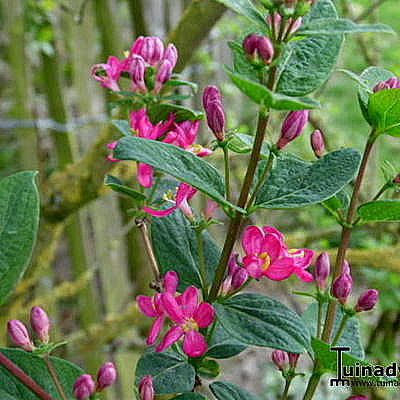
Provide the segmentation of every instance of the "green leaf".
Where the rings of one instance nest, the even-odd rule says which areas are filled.
[[[138,384],[143,376],[148,375],[152,375],[154,388],[156,394],[163,394],[187,392],[192,390],[195,382],[195,371],[193,366],[189,364],[186,358],[176,353],[166,351],[161,353],[149,352],[144,353],[138,362],[136,370],[136,384]]]
[[[341,190],[334,196],[322,202],[321,201],[321,205],[333,213],[337,212],[339,210],[343,210],[347,209],[348,206],[350,201],[350,198],[348,194],[345,190]]]
[[[207,400],[207,398],[203,395],[199,393],[191,392],[186,392],[188,393],[183,393],[178,396],[173,398],[172,400]]]
[[[112,120],[111,122],[113,126],[114,126],[125,136],[132,136],[133,134],[133,132],[130,126],[128,121],[124,120]]]
[[[329,35],[346,34],[355,33],[378,32],[395,34],[395,33],[391,27],[383,24],[358,24],[349,19],[327,18],[313,19],[307,24],[303,24],[301,28],[296,34],[301,35]]]
[[[231,137],[228,143],[228,147],[231,151],[242,154],[246,153],[251,152],[254,142],[254,136],[250,135],[238,133]],[[269,148],[268,143],[264,142],[262,146],[261,154],[264,158],[269,156]]]
[[[273,298],[257,294],[240,294],[222,303],[218,303],[214,304],[218,320],[229,335],[246,344],[277,349],[295,353],[302,353],[306,351],[310,348],[310,335],[308,329],[301,318],[293,311],[280,302]]]
[[[293,41],[287,45],[279,65],[279,78],[276,90],[280,93],[291,96],[303,96],[314,91],[318,88],[326,81],[333,71],[336,64],[344,37],[341,33],[336,35],[319,35],[307,37],[303,40]],[[303,19],[304,26],[311,23],[315,20],[328,19],[337,19],[337,13],[334,5],[331,0],[319,0],[307,15]]]
[[[28,375],[56,400],[61,400],[50,374],[44,361],[41,357],[36,356],[22,350],[18,349],[0,348],[0,352],[6,356]],[[0,366],[0,395],[1,400],[39,400],[39,397],[35,395],[24,385],[9,372],[4,367]],[[52,363],[56,371],[61,384],[69,400],[73,398],[73,385],[77,377],[84,373],[80,368],[67,361],[55,357],[51,357]]]
[[[187,86],[191,88],[193,94],[197,93],[198,89],[198,85],[196,83],[180,79],[171,79],[165,83],[164,86],[168,87],[172,87]]]
[[[361,156],[357,150],[350,148],[345,148],[327,154],[323,157],[313,163],[309,163],[299,159],[285,155],[281,155],[278,159],[277,163],[257,196],[255,205],[260,208],[293,208],[302,207],[321,202],[330,198],[340,191],[343,187],[349,183],[355,175],[358,169]]]
[[[365,89],[364,85],[360,85],[358,91],[358,96],[361,109],[365,119],[370,123],[367,110],[368,110],[369,97],[371,94],[373,89],[378,82],[383,81],[395,76],[392,72],[379,67],[370,67],[361,72],[360,79],[364,82],[367,87]]]
[[[213,394],[217,400],[259,400],[258,397],[248,392],[244,389],[240,387],[233,384],[226,382],[218,381],[211,384],[210,388]]]
[[[28,265],[35,242],[39,219],[39,196],[35,181],[36,171],[25,171],[8,176],[0,181],[0,304],[3,304],[23,274]]]
[[[360,325],[358,319],[354,317],[350,317],[347,322],[341,338],[340,337],[337,346],[349,346],[351,349],[349,353],[354,357],[361,359],[365,357],[360,335]],[[304,312],[302,317],[308,327],[309,327],[311,336],[315,337],[317,333],[317,326],[318,304],[315,302],[310,304]],[[333,338],[339,328],[344,312],[339,308],[336,309],[333,332]],[[325,320],[326,311],[327,307],[324,303],[323,320]]]
[[[111,175],[106,175],[105,179],[104,184],[112,189],[113,191],[127,195],[136,201],[143,201],[147,198],[146,197],[145,195],[133,189],[126,185],[119,179]]]
[[[199,376],[206,379],[213,379],[217,377],[220,373],[220,368],[219,364],[215,360],[207,359],[203,359],[200,364],[196,369]]]
[[[217,326],[208,347],[207,352],[205,355],[207,357],[219,359],[231,358],[245,350],[248,346],[235,339],[223,329],[219,323],[217,323]]]
[[[250,0],[216,0],[232,10],[243,16],[247,18],[251,21],[262,27],[266,25],[264,16],[256,9]]]
[[[322,368],[326,370],[326,372],[337,372],[337,351],[330,351],[330,345],[318,339],[314,338],[312,340],[312,347],[314,352],[318,357],[322,364]],[[346,353],[342,353],[343,359],[343,366],[353,366],[357,364],[361,366],[369,366],[374,367],[371,363],[358,359]],[[377,381],[388,380],[391,378],[379,377],[368,377],[368,381]],[[358,379],[356,376],[350,379]],[[367,378],[360,378],[364,380]]]
[[[228,202],[224,197],[224,182],[218,171],[212,165],[195,155],[176,146],[169,144],[137,137],[131,136],[120,139],[117,146],[114,151],[115,157],[122,160],[135,160],[152,166],[160,171],[172,176],[183,182],[185,182],[212,198],[216,202],[238,210],[243,212],[245,211]]]
[[[150,120],[153,124],[157,124],[158,122],[167,120],[170,114],[173,113],[175,114],[175,122],[179,122],[187,120],[193,121],[203,118],[203,113],[195,111],[185,107],[171,104],[166,104],[162,103],[162,104],[153,105],[148,107],[147,112]]]
[[[168,216],[161,218],[154,218],[151,227],[151,234],[153,246],[156,258],[162,273],[173,270],[178,273],[180,280],[180,289],[184,289],[191,285],[201,288],[196,236],[194,232],[187,220],[183,215],[179,209]],[[206,262],[208,282],[212,283],[216,267],[219,261],[220,250],[207,231],[203,231],[203,244]]]
[[[228,45],[232,51],[234,72],[247,78],[253,81],[259,82],[259,70],[252,65],[247,58],[242,47],[241,43],[234,41],[228,41]]]
[[[256,103],[264,106],[267,108],[271,108],[277,110],[298,110],[318,108],[320,106],[318,102],[311,99],[300,97],[292,97],[270,91],[268,88],[243,76],[229,70],[230,69],[225,68],[226,72],[236,86],[252,100]]]
[[[400,89],[387,89],[376,92],[369,97],[368,110],[368,119],[373,127],[377,129],[377,133],[381,134],[385,133],[391,136],[400,137]]]
[[[370,222],[400,222],[400,200],[379,200],[362,204],[357,211],[358,215],[361,217],[361,222],[365,223]]]

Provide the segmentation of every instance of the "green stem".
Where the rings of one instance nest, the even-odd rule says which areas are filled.
[[[204,249],[202,233],[202,229],[196,229],[195,232],[197,243],[198,250],[199,266],[200,277],[202,282],[202,288],[203,298],[205,299],[208,293],[208,289],[207,274],[205,262]]]
[[[320,299],[318,302],[318,311],[317,328],[317,338],[321,338],[322,328],[323,308],[323,303]]]
[[[335,346],[338,342],[346,326],[348,320],[350,316],[346,314],[342,317],[342,319],[339,328],[333,340],[332,345],[333,346]]]
[[[157,173],[155,180],[148,198],[148,202],[151,203],[158,187],[161,179],[161,176],[158,174]]]
[[[274,159],[274,152],[270,151],[266,166],[265,167],[263,172],[254,189],[249,201],[248,202],[247,207],[247,211],[251,207],[260,189],[264,184],[272,168]]]
[[[290,376],[285,378],[285,387],[282,396],[281,400],[286,400],[288,399],[288,395],[290,386],[293,379],[293,376]]]
[[[44,355],[44,360],[55,385],[58,392],[62,400],[68,400],[63,389],[59,380],[55,369],[52,363],[48,354]]]
[[[224,157],[225,179],[225,190],[226,198],[229,202],[230,200],[230,175],[229,156],[229,151],[227,146],[226,145],[223,147]]]

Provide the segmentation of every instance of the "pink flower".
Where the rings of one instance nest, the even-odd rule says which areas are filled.
[[[286,248],[283,242],[277,234],[263,231],[261,228],[254,226],[248,226],[245,230],[242,239],[242,246],[246,254],[243,260],[244,265],[251,277],[258,279],[265,276],[273,280],[282,280],[287,278],[293,273],[294,267],[293,258],[286,255]]]
[[[106,64],[98,64],[94,65],[91,69],[91,74],[94,79],[100,82],[102,86],[109,89],[113,91],[120,91],[118,83],[123,68],[123,64],[115,56],[109,56]],[[101,70],[106,74],[99,75],[96,73]]]
[[[158,217],[162,217],[166,216],[170,214],[179,208],[184,214],[187,218],[192,219],[193,217],[193,213],[188,203],[188,199],[189,200],[196,194],[197,190],[189,185],[185,183],[180,183],[174,200],[175,204],[171,207],[166,209],[160,210],[153,209],[148,207],[143,207],[144,211],[154,216]]]
[[[219,204],[212,200],[208,199],[207,201],[207,205],[205,210],[203,213],[204,218],[208,221],[212,219],[216,210],[218,209],[219,205]]]
[[[179,298],[175,298],[171,293],[164,293],[162,296],[162,303],[167,316],[175,323],[168,331],[156,349],[157,352],[161,352],[183,337],[184,337],[183,346],[183,350],[188,356],[193,358],[202,356],[207,351],[207,344],[203,335],[199,333],[199,329],[208,327],[214,321],[214,312],[213,308],[210,304],[203,302],[199,303],[199,290],[191,285]]]
[[[140,295],[137,298],[138,307],[144,315],[155,319],[149,333],[146,342],[148,346],[154,344],[158,337],[163,326],[165,319],[165,314],[161,299],[162,295],[161,293],[157,293],[156,295],[152,297]],[[176,293],[178,282],[178,274],[174,271],[168,271],[165,275],[163,279],[163,285],[164,293],[169,293],[174,296]]]
[[[288,249],[284,242],[284,238],[281,232],[270,226],[264,226],[262,229],[255,226],[248,226],[245,231],[242,238],[242,246],[246,254],[242,261],[250,276],[257,279],[263,276],[273,280],[280,280],[287,279],[292,273],[296,275],[305,282],[309,282],[313,280],[313,276],[305,270],[311,263],[314,253],[311,249]]]

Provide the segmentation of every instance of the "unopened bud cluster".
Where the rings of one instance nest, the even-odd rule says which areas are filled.
[[[273,45],[271,41],[268,37],[258,34],[252,33],[245,38],[242,43],[243,49],[248,59],[252,64],[259,65],[270,65],[274,57],[274,49]]]
[[[111,362],[107,362],[98,370],[96,384],[90,374],[84,374],[78,377],[74,384],[73,390],[73,394],[76,400],[86,400],[90,398],[95,392],[100,392],[114,384],[117,378],[117,371],[115,365]]]
[[[206,113],[207,121],[209,128],[213,132],[215,136],[218,141],[223,141],[225,136],[225,113],[221,94],[218,88],[214,86],[210,85],[205,88],[203,94],[203,107]]]
[[[283,372],[287,369],[288,365],[293,371],[296,367],[297,363],[300,356],[300,354],[282,351],[283,350],[274,350],[271,355],[272,362],[274,363],[278,370],[282,371]]]

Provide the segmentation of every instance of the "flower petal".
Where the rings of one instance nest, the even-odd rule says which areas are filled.
[[[198,305],[199,297],[199,293],[197,288],[193,286],[191,286],[186,289],[182,295],[181,303],[182,305],[182,311],[185,318],[191,318],[193,315]]]
[[[284,237],[282,233],[280,231],[275,228],[271,226],[265,226],[262,228],[265,234],[274,234],[283,244],[284,240]]]
[[[199,327],[200,328],[204,328],[210,325],[214,320],[215,315],[213,307],[209,304],[205,302],[202,302],[197,308],[194,313],[193,317]]]
[[[139,163],[138,165],[137,176],[139,182],[141,186],[148,188],[152,186],[153,182],[153,167],[143,163]]]
[[[294,251],[290,250],[289,255],[293,258],[295,266],[303,269],[307,267],[311,264],[314,255],[314,251],[304,248],[306,249],[299,249]]]
[[[303,282],[312,282],[314,279],[313,275],[304,269],[295,268],[294,274],[298,276]]]
[[[185,335],[183,346],[183,351],[190,357],[194,358],[202,356],[206,352],[207,348],[207,344],[203,336],[197,331],[191,328]]]
[[[173,294],[177,293],[176,292],[179,280],[178,274],[174,271],[168,271],[164,276],[163,281],[163,285],[164,291]]]
[[[286,279],[294,272],[294,268],[293,261],[290,257],[284,257],[274,261],[265,272],[264,275],[268,277],[269,279],[274,280],[281,280]]]
[[[160,210],[153,209],[145,206],[144,205],[143,210],[147,213],[157,217],[163,217],[169,215],[177,209],[179,207],[174,206],[166,209]]]
[[[166,313],[172,321],[176,322],[177,323],[182,323],[183,321],[183,315],[182,311],[175,298],[172,294],[171,294],[167,292],[162,295],[162,301],[164,309]]]
[[[138,305],[138,306],[142,313],[146,316],[153,318],[158,316],[158,314],[156,310],[155,309],[152,298],[147,296],[140,295],[136,298]]]
[[[156,318],[151,327],[147,338],[146,343],[148,345],[153,345],[157,339],[159,335],[163,325],[165,318],[164,316],[159,316],[161,317]]]
[[[263,254],[263,252],[267,253],[270,258],[271,262],[278,258],[282,251],[282,242],[273,234],[267,234],[262,241],[261,247],[261,251]]]
[[[247,256],[248,255],[253,255],[257,254],[261,252],[261,244],[264,236],[262,231],[259,227],[255,226],[247,226],[242,237],[242,246]]]
[[[164,350],[173,344],[177,341],[184,335],[184,331],[182,327],[178,325],[175,325],[170,328],[160,343],[157,347],[155,351],[160,352]]]
[[[245,256],[242,261],[245,267],[249,274],[252,278],[259,279],[263,274],[263,272],[261,268],[263,264],[263,260],[255,256]]]

